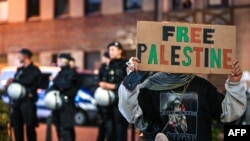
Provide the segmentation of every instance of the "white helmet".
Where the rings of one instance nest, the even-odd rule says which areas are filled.
[[[100,87],[99,87],[95,90],[94,97],[95,99],[97,104],[101,105],[102,106],[107,106],[113,103],[115,99],[115,95],[111,90],[107,90]]]
[[[48,92],[47,92],[44,98],[45,105],[46,107],[54,110],[54,109],[58,109],[59,108],[62,106],[62,99],[60,97],[60,92],[56,90],[52,90]]]
[[[26,90],[25,87],[18,83],[14,82],[10,84],[7,89],[7,92],[10,97],[10,98],[15,99],[23,98],[26,94]]]

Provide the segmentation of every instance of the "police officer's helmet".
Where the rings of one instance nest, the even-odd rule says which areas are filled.
[[[60,92],[56,90],[50,90],[52,91],[48,91],[45,96],[44,98],[45,106],[48,108],[53,110],[58,109],[62,106],[62,100],[60,96]]]
[[[98,87],[95,92],[94,94],[94,98],[95,98],[97,104],[101,106],[107,106],[111,105],[114,101],[115,99],[115,95],[111,90],[107,90],[100,87]]]
[[[26,90],[24,86],[23,86],[19,83],[14,82],[10,84],[7,89],[7,93],[10,97],[10,98],[15,100],[18,99],[23,98],[26,94]]]

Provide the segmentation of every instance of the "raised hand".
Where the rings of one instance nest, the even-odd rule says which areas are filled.
[[[239,62],[240,61],[236,60],[232,62],[232,70],[231,74],[228,75],[228,78],[230,82],[239,82],[241,79],[242,75],[242,71],[240,67]]]

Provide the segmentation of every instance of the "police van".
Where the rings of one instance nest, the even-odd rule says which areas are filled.
[[[95,74],[83,72],[84,73],[79,73],[81,78],[81,87],[78,91],[75,97],[75,104],[76,108],[75,117],[75,121],[76,125],[84,125],[89,124],[96,123],[97,119],[97,111],[96,102],[94,98],[93,94],[96,88],[97,81],[96,76]],[[51,110],[45,106],[45,104],[44,99],[46,90],[50,84],[51,80],[55,77],[60,70],[60,68],[59,67],[49,66],[39,66],[43,76],[42,77],[42,82],[40,88],[37,90],[38,94],[38,99],[36,103],[37,107],[37,115],[40,120],[44,120],[45,119],[49,116],[51,115]],[[3,94],[1,95],[2,99],[5,103],[9,104],[9,97],[5,91],[4,90],[4,86],[9,78],[14,78],[14,75],[17,69],[17,67],[13,66],[7,66],[9,67],[4,67],[1,69],[0,80],[0,90],[2,90]]]

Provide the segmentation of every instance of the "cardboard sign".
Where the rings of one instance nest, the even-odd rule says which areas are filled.
[[[215,25],[197,24],[169,22],[163,22],[137,21],[137,48],[136,50],[137,56],[140,60],[139,69],[146,71],[158,71],[176,73],[203,73],[207,74],[211,73],[218,74],[231,74],[232,62],[235,58],[236,50],[236,26]]]

